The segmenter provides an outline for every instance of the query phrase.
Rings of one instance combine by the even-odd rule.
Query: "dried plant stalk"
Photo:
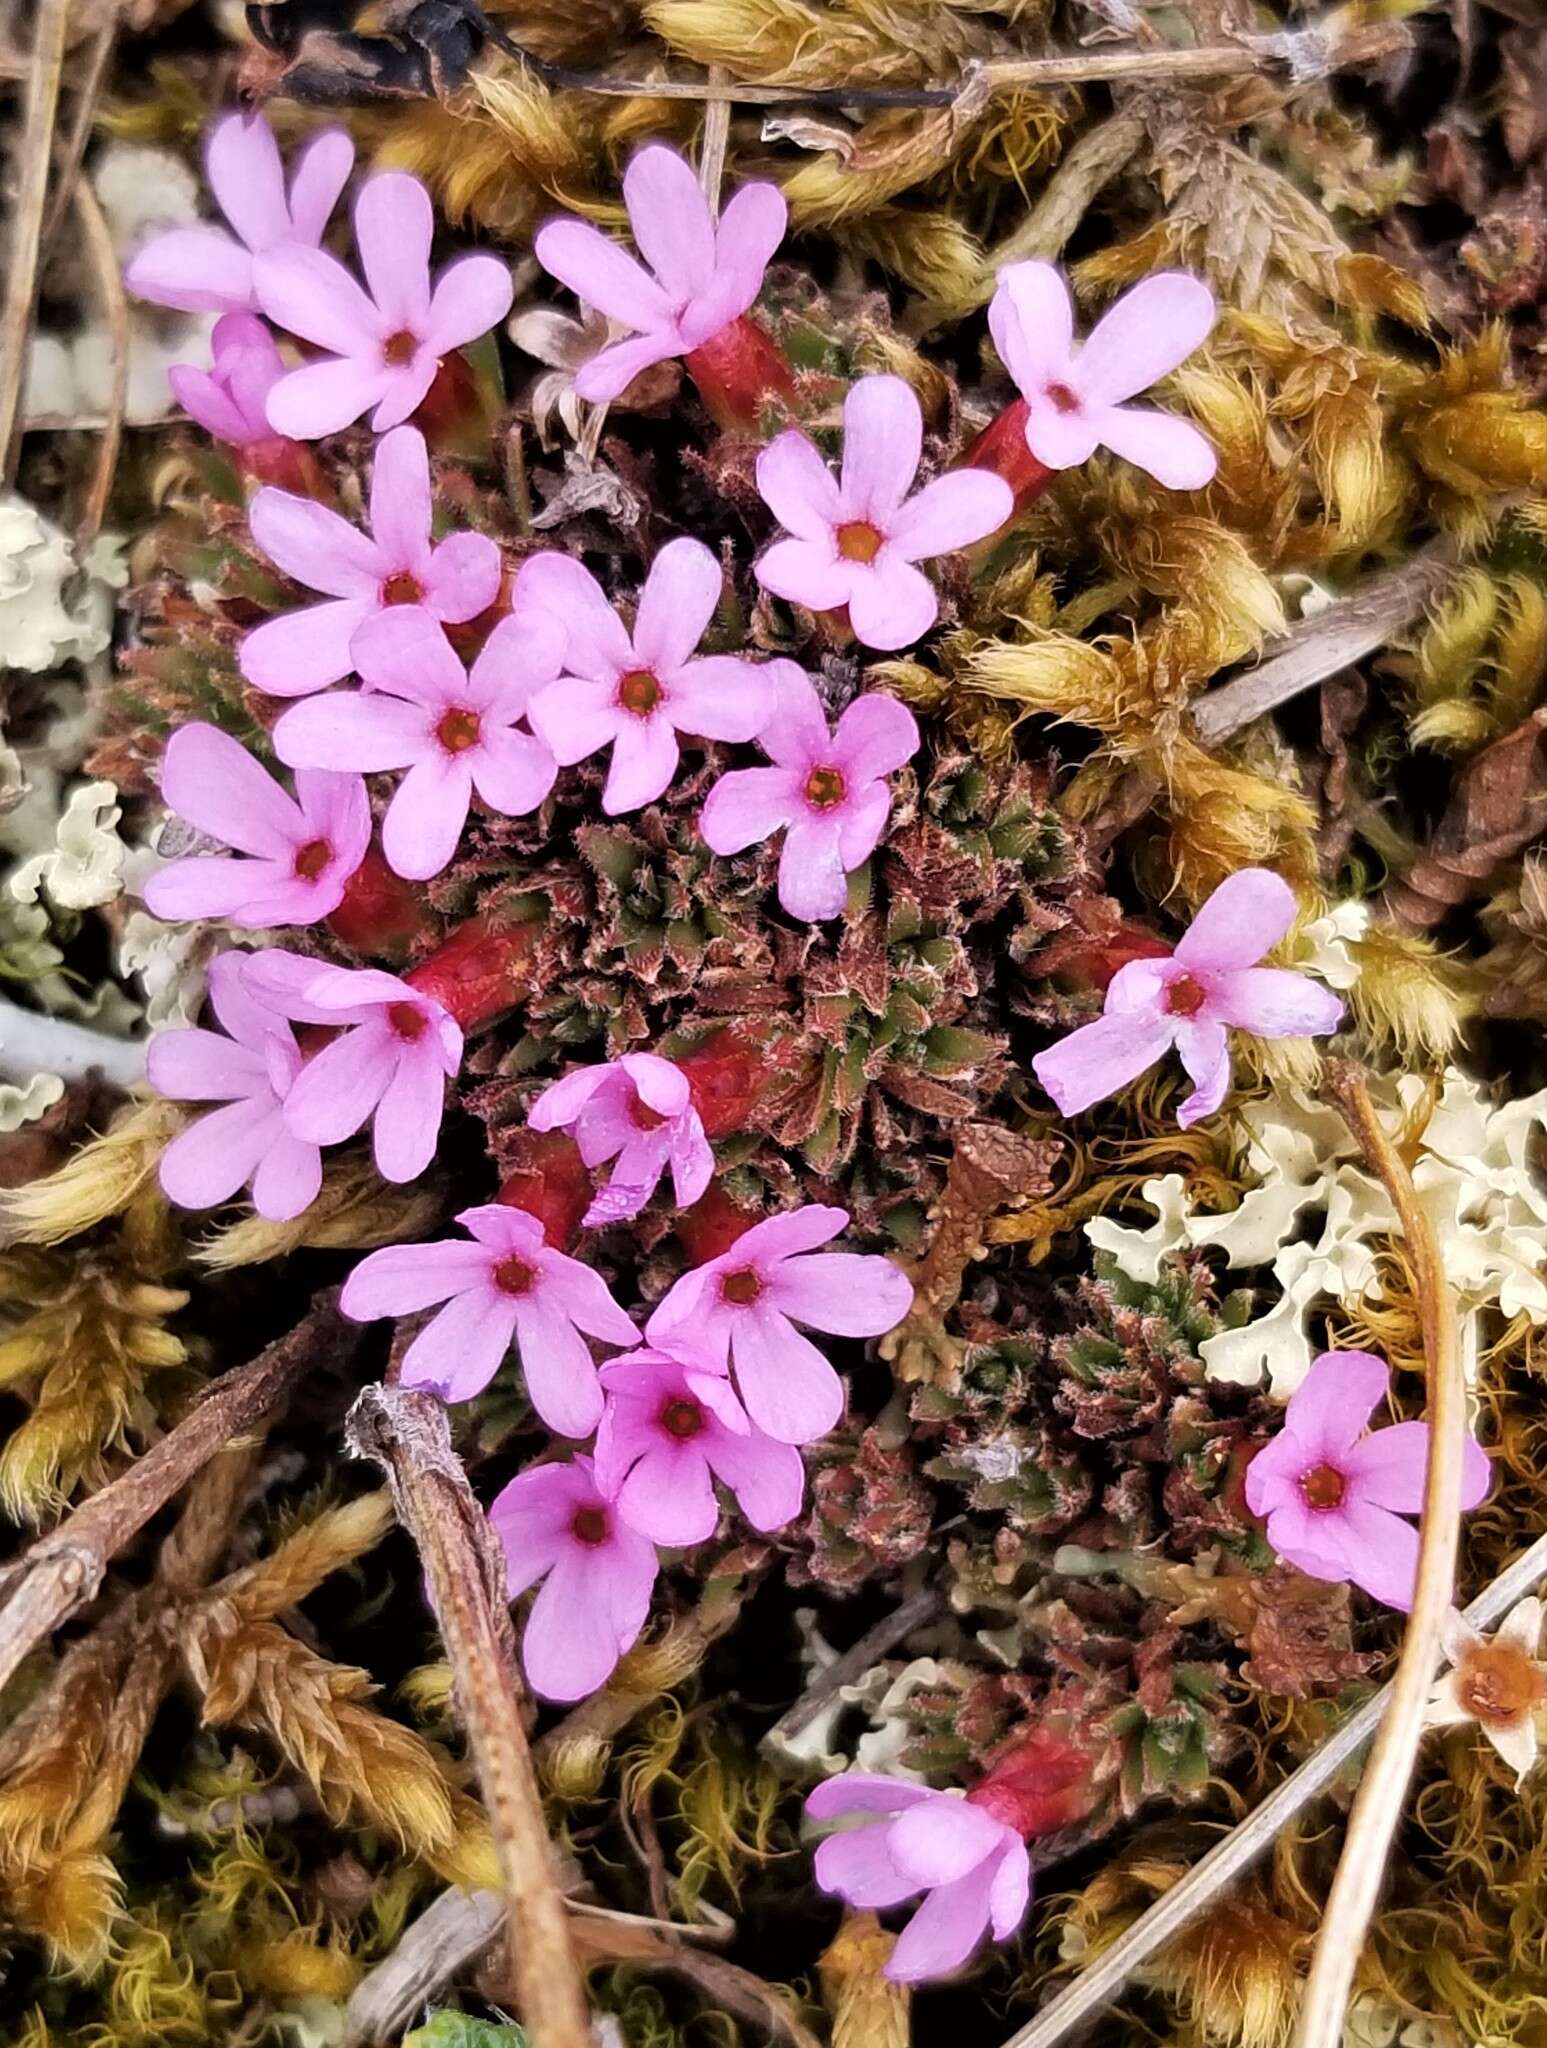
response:
[[[6,247],[8,273],[4,304],[0,317],[0,482],[8,484],[15,478],[16,425],[26,358],[25,340],[35,294],[42,228],[70,9],[67,0],[43,0],[36,12],[24,129],[18,154],[19,184]]]

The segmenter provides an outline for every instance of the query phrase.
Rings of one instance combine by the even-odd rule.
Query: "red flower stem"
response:
[[[1025,400],[1017,399],[997,416],[958,461],[955,467],[984,469],[999,476],[1010,485],[1015,496],[1014,516],[1019,516],[1038,498],[1056,473],[1041,463],[1027,447],[1025,429],[1030,410]]]
[[[676,1234],[693,1266],[701,1265],[729,1250],[736,1240],[761,1219],[759,1214],[732,1201],[719,1183],[713,1183],[699,1201],[683,1212],[677,1220]]]
[[[506,924],[480,914],[455,927],[441,945],[405,977],[416,990],[442,1004],[464,1031],[478,1030],[523,1000],[530,989],[537,941],[544,927],[542,919]]]
[[[749,315],[743,314],[712,338],[684,356],[684,365],[710,414],[723,429],[755,432],[758,426],[764,402],[771,395],[793,406],[797,397],[796,374],[785,353],[762,326]]]

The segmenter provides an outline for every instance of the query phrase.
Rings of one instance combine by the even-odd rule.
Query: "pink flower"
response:
[[[1290,1398],[1281,1431],[1249,1463],[1243,1484],[1248,1507],[1266,1520],[1268,1540],[1281,1557],[1312,1577],[1331,1582],[1351,1581],[1376,1599],[1404,1611],[1411,1605],[1419,1547],[1417,1529],[1400,1517],[1421,1511],[1429,1447],[1429,1425],[1413,1421],[1368,1431],[1369,1416],[1389,1391],[1389,1371],[1382,1359],[1361,1350],[1322,1353]],[[1467,1438],[1463,1506],[1475,1508],[1488,1492],[1492,1470],[1485,1450]]]
[[[143,898],[154,915],[174,922],[214,917],[252,928],[313,924],[336,909],[366,852],[372,830],[366,787],[359,776],[307,769],[296,776],[296,798],[289,797],[237,740],[212,725],[194,724],[175,731],[162,758],[161,793],[168,805],[191,825],[251,858],[195,856],[176,860],[148,880]]]
[[[527,1120],[534,1130],[570,1129],[588,1169],[615,1160],[607,1186],[596,1195],[582,1221],[594,1228],[633,1217],[641,1210],[669,1165],[677,1206],[686,1207],[703,1195],[713,1175],[713,1158],[685,1076],[670,1061],[651,1054],[627,1054],[614,1061],[574,1071],[548,1087],[533,1104]]]
[[[1014,494],[1003,478],[972,467],[949,472],[909,497],[921,458],[923,425],[918,399],[901,377],[869,374],[851,386],[844,403],[844,441],[841,474],[836,481],[816,446],[797,429],[782,433],[760,454],[756,467],[759,492],[791,536],[773,544],[755,563],[756,579],[774,594],[821,612],[847,605],[855,636],[870,647],[892,651],[909,645],[929,630],[939,616],[935,589],[914,563],[968,546],[1003,526],[1013,512]]]
[[[443,1006],[397,978],[377,969],[353,970],[310,962],[311,972],[298,984],[292,974],[270,979],[271,953],[253,959],[249,985],[296,1021],[337,1027],[339,1034],[314,1054],[290,1087],[284,1106],[286,1128],[313,1145],[342,1143],[372,1118],[374,1161],[385,1180],[410,1182],[423,1172],[434,1155],[444,1104],[444,1080],[459,1067],[464,1034]]]
[[[608,816],[635,810],[663,794],[679,760],[678,732],[743,743],[758,733],[775,708],[775,690],[765,668],[735,656],[693,657],[720,599],[723,573],[713,553],[701,543],[686,537],[670,541],[656,556],[640,595],[632,637],[589,572],[572,557],[548,552],[528,560],[517,579],[513,610],[518,617],[539,610],[559,619],[569,641],[562,679],[534,695],[529,721],[562,766],[569,766],[610,745],[613,751],[602,803]]]
[[[900,1270],[885,1257],[840,1253],[806,1256],[842,1232],[850,1218],[841,1207],[810,1206],[766,1219],[745,1232],[724,1254],[681,1276],[653,1313],[644,1332],[649,1343],[721,1371],[733,1366],[739,1398],[755,1426],[778,1441],[799,1445],[821,1436],[838,1421],[844,1406],[843,1383],[829,1362],[794,1325],[850,1337],[878,1336],[894,1328],[912,1302],[912,1287]]]
[[[269,422],[276,432],[309,440],[339,431],[373,406],[371,425],[378,434],[407,420],[426,397],[445,356],[485,334],[508,313],[513,293],[509,270],[492,255],[467,254],[443,268],[432,283],[429,266],[435,219],[429,195],[421,181],[403,172],[383,172],[361,188],[354,210],[355,237],[369,291],[335,258],[316,248],[283,246],[259,255],[253,269],[260,308],[278,325],[322,349],[331,360],[310,362],[285,376],[268,399]]]
[[[759,294],[767,264],[784,236],[788,210],[778,188],[764,182],[742,186],[716,221],[693,171],[675,151],[658,143],[637,151],[624,174],[623,190],[634,238],[650,272],[597,229],[572,217],[552,220],[538,230],[533,246],[539,261],[584,302],[633,332],[580,366],[574,384],[581,398],[601,402],[613,400],[648,365],[699,349],[747,311]]]
[[[831,1834],[817,1848],[813,1868],[818,1885],[860,1911],[881,1911],[925,1893],[929,1894],[898,1939],[882,1973],[889,1980],[908,1983],[945,1975],[965,1963],[988,1931],[997,1942],[1008,1939],[1022,1923],[1030,1897],[1030,1863],[1025,1843],[1014,1829],[973,1800],[884,1776],[850,1771],[829,1778],[809,1793],[804,1810],[813,1821],[864,1815],[862,1823]]]
[[[629,1526],[665,1546],[678,1547],[703,1542],[714,1534],[720,1514],[713,1483],[719,1479],[735,1494],[742,1512],[753,1527],[767,1534],[786,1525],[798,1513],[804,1489],[804,1467],[798,1450],[755,1430],[725,1377],[702,1365],[644,1348],[601,1369],[606,1406],[595,1444],[597,1482]]]
[[[361,625],[381,612],[455,624],[474,618],[497,600],[503,570],[498,546],[484,535],[458,532],[433,545],[430,537],[433,505],[428,455],[422,434],[406,425],[386,435],[375,449],[371,484],[369,536],[315,500],[270,487],[256,493],[248,513],[253,539],[284,573],[333,600],[278,616],[251,631],[242,643],[239,660],[245,678],[267,694],[288,698],[316,692],[355,669],[352,642]]]
[[[208,226],[178,228],[147,243],[129,263],[124,277],[129,290],[142,299],[187,311],[237,312],[255,309],[254,258],[261,253],[286,246],[316,247],[353,167],[354,147],[345,131],[333,128],[316,137],[299,156],[287,196],[278,145],[265,118],[235,111],[216,122],[207,136],[205,157],[207,182],[236,235]]]
[[[158,1174],[164,1191],[179,1207],[206,1208],[220,1205],[250,1182],[256,1212],[269,1220],[285,1221],[307,1210],[321,1186],[321,1159],[317,1145],[297,1137],[284,1122],[284,1104],[301,1066],[301,1055],[286,1016],[252,985],[256,957],[228,951],[211,962],[208,979],[211,1006],[226,1035],[202,1028],[169,1030],[155,1035],[147,1052],[147,1073],[151,1086],[169,1099],[218,1102],[227,1105],[201,1118],[173,1140],[161,1158]],[[262,955],[270,987],[298,985],[314,972],[316,963],[275,950]]]
[[[1219,1109],[1230,1083],[1228,1027],[1235,1026],[1267,1038],[1330,1033],[1344,1014],[1339,998],[1298,973],[1255,965],[1288,931],[1296,915],[1296,897],[1286,882],[1268,870],[1252,867],[1229,877],[1210,895],[1170,958],[1135,960],[1120,968],[1108,987],[1102,1018],[1079,1028],[1031,1060],[1038,1079],[1065,1115],[1077,1114],[1137,1078],[1175,1045],[1196,1088],[1177,1112],[1184,1128]]]
[[[528,1683],[541,1696],[561,1703],[581,1698],[601,1686],[643,1629],[659,1565],[653,1543],[629,1526],[597,1484],[591,1458],[577,1455],[572,1461],[531,1467],[518,1474],[491,1503],[490,1521],[503,1546],[508,1564],[508,1594],[512,1600],[542,1578],[522,1640],[522,1658]]]
[[[503,619],[468,672],[435,622],[418,610],[385,612],[367,621],[355,637],[356,660],[370,690],[325,693],[290,708],[274,727],[274,747],[282,759],[298,768],[334,760],[367,772],[407,768],[382,822],[382,849],[393,871],[409,879],[426,880],[445,869],[455,852],[475,792],[494,812],[523,817],[543,803],[556,778],[557,766],[546,744],[517,728],[534,689],[551,681],[560,670],[565,638],[558,623],[542,615]]]
[[[603,1415],[603,1396],[584,1331],[613,1345],[635,1345],[639,1334],[596,1272],[546,1244],[541,1224],[522,1210],[496,1204],[464,1210],[455,1219],[471,1233],[471,1239],[393,1246],[372,1253],[355,1267],[344,1287],[339,1306],[354,1320],[403,1315],[441,1301],[447,1304],[414,1340],[403,1357],[403,1384],[431,1388],[448,1401],[470,1400],[492,1380],[515,1336],[531,1405],[550,1430],[575,1438],[589,1436]]]
[[[1176,369],[1208,336],[1218,311],[1211,291],[1200,279],[1180,272],[1159,272],[1141,281],[1109,310],[1079,349],[1073,342],[1073,307],[1063,275],[1049,262],[1029,261],[1004,267],[987,317],[996,348],[1028,407],[1024,438],[1033,456],[1048,469],[1059,470],[1084,463],[1099,445],[1136,464],[1169,489],[1199,489],[1211,481],[1218,463],[1213,447],[1195,426],[1167,413],[1123,403]]]
[[[209,372],[183,363],[169,369],[168,379],[175,398],[187,414],[215,438],[238,447],[274,439],[265,411],[267,395],[284,372],[284,365],[270,331],[261,320],[241,311],[224,314],[212,334],[213,363]]]
[[[704,839],[717,854],[731,855],[785,828],[778,878],[779,901],[791,915],[813,921],[839,916],[845,905],[848,874],[870,857],[886,826],[891,800],[887,776],[910,760],[920,741],[916,721],[903,705],[879,691],[860,696],[845,709],[832,733],[810,678],[792,661],[768,664],[777,674],[779,708],[757,738],[774,767],[729,771],[708,794],[700,821]]]

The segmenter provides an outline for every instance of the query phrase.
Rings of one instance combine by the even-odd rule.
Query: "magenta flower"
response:
[[[491,1382],[515,1336],[531,1406],[549,1429],[574,1438],[589,1436],[603,1416],[603,1400],[597,1370],[583,1332],[616,1346],[637,1344],[638,1332],[595,1271],[546,1244],[541,1223],[520,1209],[496,1204],[464,1210],[455,1219],[471,1233],[470,1239],[392,1246],[372,1253],[353,1269],[340,1298],[342,1312],[357,1321],[406,1314],[440,1302],[447,1303],[407,1349],[402,1362],[402,1384],[429,1388],[448,1401],[470,1400]]]
[[[288,245],[315,249],[353,167],[354,147],[345,131],[333,128],[316,137],[298,157],[287,195],[279,150],[270,126],[262,116],[234,111],[216,122],[208,133],[205,152],[206,178],[219,206],[235,233],[204,226],[178,228],[149,241],[126,266],[127,289],[146,301],[187,311],[237,312],[255,310],[254,257]]]
[[[1194,425],[1170,414],[1124,403],[1176,369],[1204,342],[1218,312],[1211,290],[1200,279],[1181,272],[1162,271],[1142,280],[1107,312],[1081,347],[1074,346],[1072,301],[1061,273],[1049,262],[1029,261],[1004,267],[987,317],[996,348],[1028,407],[1024,438],[1032,455],[1049,470],[1060,470],[1084,463],[1099,444],[1137,465],[1170,489],[1199,489],[1212,479],[1218,462],[1212,445]]]
[[[286,1128],[309,1143],[326,1146],[344,1142],[372,1118],[374,1162],[385,1179],[400,1183],[418,1178],[433,1158],[444,1105],[444,1082],[459,1066],[464,1038],[460,1028],[442,1005],[395,977],[377,969],[353,970],[310,962],[311,973],[298,983],[292,973],[271,979],[269,964],[274,954],[255,957],[249,971],[251,988],[296,1021],[335,1027],[339,1034],[312,1056],[289,1088],[284,1107]]]
[[[207,371],[182,363],[169,369],[168,380],[175,398],[188,415],[215,438],[239,448],[275,438],[266,418],[267,393],[284,373],[284,365],[271,333],[262,321],[245,312],[231,312],[219,319],[212,333],[213,366]]]
[[[514,291],[507,267],[493,256],[473,254],[457,258],[431,280],[430,255],[435,223],[429,193],[419,180],[405,173],[386,171],[363,185],[354,209],[355,236],[368,290],[337,260],[319,249],[284,245],[258,255],[253,281],[261,308],[277,325],[323,350],[331,360],[309,362],[286,376],[269,396],[269,422],[277,433],[310,440],[338,431],[373,407],[371,425],[378,434],[407,420],[426,397],[445,356],[484,335],[508,313]]]
[[[256,957],[228,951],[211,962],[208,979],[211,1006],[226,1035],[202,1028],[168,1030],[152,1037],[146,1058],[150,1086],[172,1100],[217,1102],[226,1105],[201,1118],[172,1141],[160,1160],[159,1179],[168,1198],[183,1208],[220,1206],[249,1182],[257,1214],[276,1222],[294,1218],[310,1206],[321,1185],[319,1146],[295,1135],[283,1120],[287,1096],[301,1068],[301,1055],[286,1015],[252,985]],[[294,990],[315,971],[317,963],[275,950],[262,955],[270,989],[287,985]]]
[[[1170,958],[1133,960],[1118,970],[1107,989],[1103,1017],[1078,1029],[1031,1060],[1038,1079],[1064,1115],[1074,1115],[1132,1082],[1175,1045],[1196,1088],[1177,1111],[1184,1128],[1215,1112],[1225,1098],[1231,1075],[1227,1026],[1270,1038],[1334,1032],[1344,1012],[1339,998],[1299,973],[1255,965],[1290,930],[1297,902],[1288,884],[1268,870],[1252,867],[1229,877],[1209,896]]]
[[[294,706],[279,719],[272,738],[280,758],[297,767],[334,760],[368,772],[407,768],[382,822],[382,847],[389,865],[403,877],[422,881],[442,872],[454,855],[475,792],[494,812],[521,817],[538,808],[553,786],[558,768],[546,744],[515,727],[528,710],[531,693],[558,675],[564,648],[563,628],[543,615],[503,619],[468,673],[439,628],[424,612],[386,612],[368,620],[355,637],[356,661],[369,690],[325,693]]]
[[[706,1191],[715,1165],[686,1077],[669,1060],[643,1053],[624,1055],[614,1061],[574,1071],[548,1087],[533,1103],[528,1120],[534,1130],[570,1129],[588,1169],[615,1160],[609,1182],[594,1198],[582,1221],[592,1228],[628,1219],[640,1212],[669,1165],[677,1206],[686,1208]]]
[[[154,915],[174,922],[217,917],[248,928],[313,924],[339,907],[348,882],[362,862],[371,835],[371,813],[365,786],[359,776],[307,769],[296,776],[296,798],[290,798],[238,741],[212,725],[192,724],[175,731],[162,758],[161,793],[170,808],[190,824],[250,858],[192,856],[177,860],[147,880],[143,898]]]
[[[1369,1431],[1369,1416],[1389,1392],[1390,1374],[1383,1360],[1361,1350],[1327,1352],[1318,1357],[1288,1402],[1281,1431],[1248,1464],[1243,1485],[1248,1507],[1265,1520],[1268,1540],[1281,1557],[1312,1577],[1331,1582],[1351,1581],[1380,1602],[1405,1611],[1411,1606],[1419,1549],[1418,1532],[1403,1516],[1421,1512],[1430,1438],[1428,1424],[1411,1421]],[[1469,1436],[1465,1449],[1463,1507],[1475,1508],[1488,1493],[1492,1470],[1487,1453]]]
[[[488,1514],[508,1560],[508,1595],[513,1600],[540,1579],[544,1580],[527,1619],[521,1649],[526,1678],[535,1693],[561,1703],[581,1698],[601,1686],[643,1629],[659,1565],[653,1543],[629,1526],[597,1484],[592,1459],[577,1455],[572,1461],[528,1467],[497,1495]]]
[[[775,709],[775,689],[765,667],[735,656],[693,656],[720,599],[723,573],[713,553],[700,542],[683,536],[668,543],[656,556],[640,595],[634,631],[631,637],[592,575],[573,557],[550,552],[531,558],[518,574],[513,609],[517,617],[544,611],[564,625],[568,642],[563,678],[533,696],[529,721],[562,766],[569,766],[610,745],[613,751],[602,803],[608,816],[635,810],[663,794],[679,760],[678,732],[744,743],[756,735]]]
[[[540,263],[587,304],[633,332],[581,365],[574,379],[578,394],[588,401],[610,402],[648,365],[701,348],[749,309],[759,294],[767,265],[787,229],[787,208],[781,193],[770,183],[752,183],[735,192],[717,222],[692,169],[676,151],[656,143],[637,151],[624,174],[623,192],[635,241],[649,266],[649,271],[596,228],[571,217],[552,220],[539,229],[532,246]]]
[[[428,457],[423,435],[407,425],[385,435],[375,448],[370,493],[371,534],[366,534],[317,501],[272,487],[257,492],[248,511],[252,538],[284,573],[306,587],[327,593],[330,602],[289,612],[264,623],[245,636],[238,659],[245,678],[267,694],[289,698],[321,690],[355,670],[352,641],[361,626],[381,612],[460,625],[496,602],[503,570],[498,546],[486,536],[465,531],[431,544],[433,502]]]
[[[755,1430],[726,1378],[702,1365],[647,1348],[603,1367],[600,1377],[607,1399],[594,1450],[597,1482],[629,1526],[664,1546],[677,1547],[703,1542],[713,1535],[720,1515],[713,1482],[719,1480],[731,1490],[750,1525],[766,1534],[785,1526],[799,1511],[804,1488],[804,1467],[798,1449]]]
[[[916,721],[903,705],[879,691],[859,696],[843,711],[832,733],[810,678],[794,662],[780,661],[767,665],[778,674],[779,707],[756,741],[775,766],[732,771],[721,777],[706,798],[701,819],[703,838],[716,853],[730,856],[784,828],[778,879],[779,901],[792,916],[814,921],[839,916],[846,901],[848,874],[868,860],[886,827],[891,801],[887,777],[910,759],[920,743]]]
[[[1030,1898],[1030,1863],[1025,1843],[1013,1828],[973,1800],[884,1776],[850,1771],[826,1779],[809,1794],[804,1809],[813,1821],[864,1815],[860,1823],[831,1834],[817,1847],[813,1869],[819,1887],[861,1911],[882,1911],[925,1893],[929,1894],[898,1939],[881,1973],[892,1981],[908,1983],[946,1975],[965,1963],[989,1931],[997,1942],[1008,1939],[1022,1923]]]
[[[732,1367],[741,1401],[754,1426],[779,1441],[795,1445],[811,1441],[833,1427],[843,1411],[844,1385],[829,1362],[794,1324],[848,1337],[878,1336],[892,1329],[909,1309],[914,1291],[902,1272],[886,1257],[840,1253],[806,1256],[842,1232],[850,1218],[842,1208],[813,1205],[766,1219],[750,1228],[724,1253],[680,1277],[650,1317],[645,1334],[650,1345],[697,1360],[719,1372]]]
[[[847,605],[854,634],[865,645],[889,651],[908,646],[933,627],[939,613],[935,589],[914,564],[978,542],[1008,521],[1015,503],[1009,484],[989,471],[967,468],[946,473],[909,498],[921,457],[923,425],[918,398],[901,377],[869,374],[851,386],[844,403],[844,440],[841,473],[836,480],[815,445],[797,429],[781,433],[757,458],[758,491],[792,537],[776,541],[755,563],[756,579],[776,595],[821,612]]]

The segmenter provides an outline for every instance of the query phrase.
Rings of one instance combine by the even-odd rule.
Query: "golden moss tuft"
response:
[[[52,1245],[79,1234],[112,1217],[122,1214],[137,1195],[151,1188],[162,1151],[182,1126],[182,1112],[170,1102],[158,1099],[128,1107],[115,1116],[106,1133],[82,1147],[57,1172],[0,1196],[0,1232],[12,1242]]]

